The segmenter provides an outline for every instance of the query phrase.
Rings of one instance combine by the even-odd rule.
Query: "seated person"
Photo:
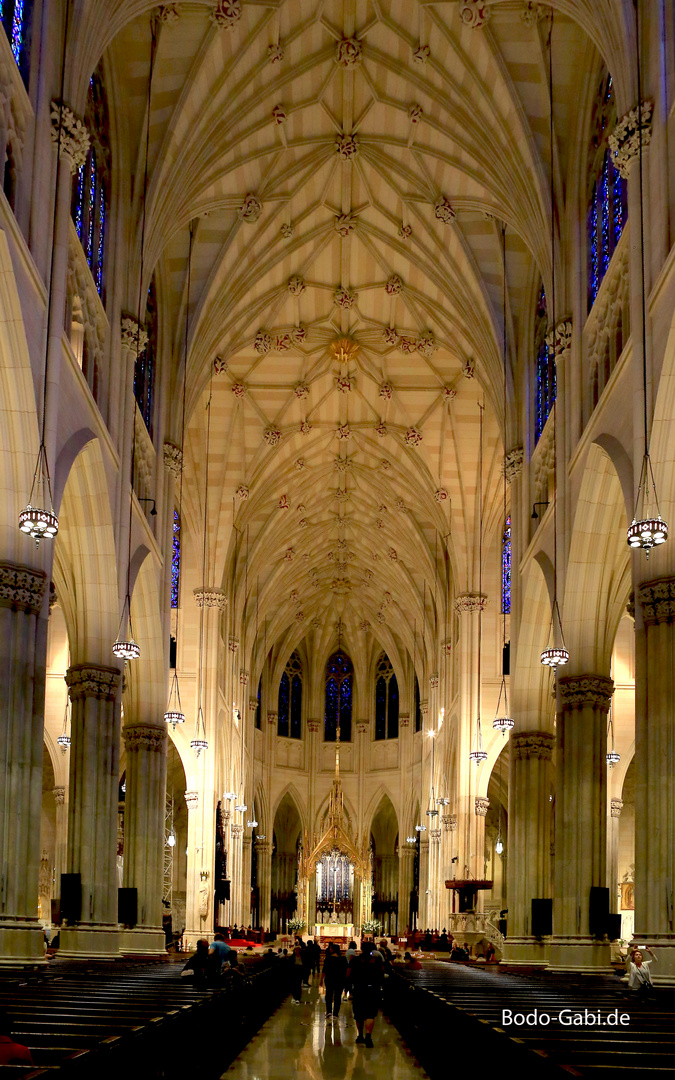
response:
[[[207,939],[198,939],[196,947],[196,952],[187,961],[182,970],[181,975],[187,972],[193,972],[194,984],[197,987],[205,986],[209,979],[214,966],[211,961],[209,954],[209,944]]]
[[[651,977],[650,966],[652,962],[656,961],[656,957],[652,950],[646,945],[644,951],[650,953],[651,960],[644,960],[642,952],[638,949],[635,950],[630,964],[628,986],[630,991],[636,993],[643,995],[650,995],[654,993],[654,988]]]
[[[413,957],[411,953],[407,951],[405,954],[404,959],[405,965],[408,970],[420,970],[422,967],[421,962],[417,959]]]
[[[11,1033],[11,1024],[8,1016],[4,1012],[0,1012],[0,1065],[25,1065],[30,1066],[34,1064],[29,1048],[15,1041]]]
[[[236,951],[226,944],[222,933],[215,933],[214,939],[209,948],[209,955],[212,959],[213,968],[217,971],[221,971],[232,952],[236,955]]]

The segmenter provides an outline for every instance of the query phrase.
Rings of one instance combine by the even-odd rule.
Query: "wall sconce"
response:
[[[201,870],[200,873],[200,878],[203,882],[207,881],[210,875],[209,871],[207,870]]]

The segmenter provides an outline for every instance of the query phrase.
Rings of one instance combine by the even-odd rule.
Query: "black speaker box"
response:
[[[132,928],[136,926],[137,922],[137,889],[134,887],[130,888],[118,888],[118,922],[128,928]]]
[[[222,882],[222,901],[230,901],[230,880],[228,879]]]
[[[553,902],[551,898],[535,899],[531,899],[531,932],[533,936],[538,937],[548,936],[552,934],[552,920]]]
[[[590,887],[589,904],[589,929],[591,936],[598,938],[603,937],[608,931],[609,907],[609,888],[596,886]]]
[[[615,941],[621,938],[621,914],[610,914],[607,917],[607,934],[610,941]]]
[[[81,917],[81,875],[77,873],[62,873],[61,878],[61,905],[61,918],[69,925],[73,925],[79,922]]]

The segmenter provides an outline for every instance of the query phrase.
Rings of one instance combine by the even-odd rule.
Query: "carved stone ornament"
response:
[[[445,386],[442,391],[443,399],[448,402],[454,399],[457,393],[456,389]]]
[[[249,675],[248,671],[240,670],[239,675],[239,681],[240,685],[244,686],[248,685]]]
[[[304,383],[300,383],[295,386],[294,391],[295,396],[300,400],[305,400],[309,395],[310,390],[308,385]]]
[[[267,718],[268,724],[273,725],[277,723],[278,716],[277,712],[273,711],[269,711],[267,714]]]
[[[405,440],[406,445],[410,447],[416,447],[420,445],[423,438],[422,432],[418,428],[411,427],[406,431]]]
[[[418,104],[411,104],[408,111],[408,115],[409,119],[412,124],[419,124],[423,117],[423,108]]]
[[[429,704],[427,699],[420,701],[420,711],[423,716],[427,716],[429,709]]]
[[[236,639],[230,637],[228,640],[228,649],[231,653],[236,654],[238,650],[239,646],[239,641]]]
[[[431,54],[429,46],[419,43],[412,53],[415,62],[421,65],[425,65],[430,58]]]
[[[235,494],[241,501],[245,501],[249,498],[250,492],[249,487],[243,484],[242,484],[237,487]]]
[[[385,284],[386,293],[391,296],[399,295],[402,291],[403,287],[403,282],[401,278],[398,274],[392,274]]]
[[[199,805],[199,791],[185,791],[185,800],[188,811],[193,810],[197,810]]]
[[[300,432],[302,435],[306,435],[310,433],[312,427],[311,423],[307,420],[303,420],[300,425]],[[296,462],[296,469],[304,469],[304,460],[302,465],[298,465],[298,462]]]
[[[334,225],[336,231],[340,236],[345,237],[349,236],[357,227],[357,218],[351,214],[341,214],[335,216]]]
[[[267,354],[272,349],[272,335],[261,329],[257,333],[253,343],[255,351],[261,355]]]
[[[291,329],[290,334],[292,342],[295,346],[301,344],[307,339],[307,331],[303,324],[298,324]]]
[[[268,46],[268,56],[270,63],[274,64],[282,61],[284,57],[284,51],[280,42],[279,41]]]
[[[442,643],[441,648],[443,655],[450,656],[452,652],[452,641],[448,639]]]
[[[227,360],[223,357],[217,355],[214,360],[213,366],[215,375],[225,374],[228,370],[228,364]]]
[[[608,711],[614,688],[613,680],[605,676],[590,674],[591,675],[565,676],[558,678],[558,687],[563,712],[588,707],[602,711]]]
[[[346,68],[360,62],[362,54],[362,49],[361,44],[357,38],[343,38],[337,43],[336,47],[335,62],[341,66]]]
[[[571,349],[572,339],[572,320],[568,318],[559,321],[556,327],[555,342],[555,352],[556,358],[562,357],[565,353]]]
[[[387,382],[383,382],[379,387],[379,391],[378,392],[380,397],[386,400],[391,400],[393,392],[393,388],[392,384]]]
[[[358,138],[354,135],[342,134],[336,141],[336,152],[341,159],[347,161],[351,160],[358,154]]]
[[[333,298],[334,305],[344,310],[350,310],[357,301],[357,295],[355,291],[340,287],[335,292]]]
[[[45,572],[7,562],[0,562],[0,607],[7,608],[13,611],[36,615],[40,612],[47,587],[47,576]]]
[[[459,15],[463,24],[474,29],[483,27],[490,17],[491,11],[485,0],[465,0],[460,5]]]
[[[101,666],[81,664],[82,665],[73,665],[66,670],[65,679],[71,701],[91,697],[111,702],[115,700],[121,680],[121,674],[119,669]]]
[[[450,224],[455,218],[455,212],[446,196],[440,196],[437,200],[434,207],[434,216],[445,224]]]
[[[133,316],[127,315],[123,315],[121,319],[121,340],[122,348],[134,353],[138,352],[139,356],[144,350],[148,340],[148,335],[145,329]]]
[[[323,627],[323,621],[320,617],[315,617],[311,623],[312,627],[317,630],[321,630]]]
[[[430,688],[433,689],[437,688],[439,684],[439,675],[435,673],[430,676],[429,681]]]
[[[312,718],[307,721],[308,730],[312,735],[318,732],[320,728],[320,720],[316,718]]]
[[[357,720],[356,727],[357,733],[364,734],[368,733],[369,723],[368,719],[362,718]]]
[[[456,597],[454,606],[456,613],[460,615],[466,613],[473,612],[484,611],[487,603],[487,598],[484,594],[470,593],[462,594]]]
[[[472,358],[468,358],[462,368],[462,373],[465,378],[469,379],[473,379],[475,376],[476,367],[475,362]]]
[[[510,740],[514,754],[515,760],[526,760],[531,758],[549,761],[551,760],[555,743],[555,737],[549,733],[538,731],[525,731],[510,734]]]
[[[621,812],[623,808],[623,800],[619,798],[612,797],[610,805],[610,811],[611,817],[616,819],[620,818]]]
[[[221,610],[225,610],[228,602],[227,595],[222,589],[216,588],[203,588],[193,590],[193,593],[197,607],[214,608]]]
[[[59,786],[52,789],[52,794],[54,798],[56,805],[63,805],[65,802],[65,787]]]
[[[376,518],[375,524],[378,529],[383,529],[384,527],[384,522],[383,520],[378,518],[377,520]]]
[[[263,211],[263,205],[259,198],[253,193],[250,192],[245,195],[242,205],[237,209],[237,216],[242,222],[249,223],[254,223],[259,219]]]
[[[124,741],[127,753],[145,750],[158,753],[163,751],[167,736],[167,727],[161,728],[144,725],[136,725],[125,727],[123,733]]]
[[[490,801],[488,797],[475,797],[475,812],[476,816],[486,817],[490,805]]]
[[[366,620],[364,620],[360,623],[359,627],[361,631],[366,632],[370,629],[370,622]]]
[[[389,548],[387,555],[390,560],[394,562],[398,561],[397,551],[393,548]]]
[[[169,27],[175,26],[180,18],[180,5],[177,3],[169,3],[156,8],[154,13],[158,22]]]
[[[340,393],[346,394],[351,392],[353,384],[353,379],[348,375],[343,376],[338,376],[336,379],[336,388]]]
[[[440,488],[435,491],[434,496],[436,501],[441,504],[448,499],[448,491],[444,488]]]
[[[415,338],[400,335],[398,344],[401,351],[406,354],[411,354],[416,352],[417,344]]]
[[[244,826],[241,824],[231,824],[231,833],[232,837],[236,840],[242,837],[244,830]]]
[[[416,345],[417,351],[422,355],[428,358],[431,357],[438,347],[434,335],[429,331],[417,338]]]
[[[236,399],[242,399],[248,392],[248,386],[244,383],[237,382],[233,383],[231,388],[234,395]]]
[[[305,615],[303,611],[300,611],[296,612],[295,617],[296,621],[301,622],[305,620]]]
[[[274,428],[267,428],[263,434],[263,438],[266,444],[272,447],[274,447],[278,445],[281,439],[281,430]]]
[[[287,239],[292,237],[294,232],[294,228],[292,223],[283,223],[280,228],[280,234],[283,238]]]
[[[617,123],[608,141],[613,155],[614,164],[621,177],[628,178],[631,166],[639,155],[639,126],[641,121],[643,149],[651,143],[652,125],[651,121],[653,105],[652,100],[644,100],[641,106],[641,119],[639,115],[640,110],[636,106],[624,115]]]
[[[257,698],[249,698],[248,705],[250,711],[256,711],[258,707],[258,702]]]
[[[399,343],[400,338],[398,333],[394,327],[386,327],[383,331],[383,339],[386,345],[396,347]]]
[[[523,468],[524,456],[524,450],[522,446],[515,447],[508,451],[503,460],[503,474],[506,480],[509,484],[521,474]]]
[[[285,561],[291,562],[296,558],[296,554],[293,548],[289,546],[286,550],[283,557]]]
[[[71,173],[74,174],[81,165],[85,164],[90,146],[90,137],[87,129],[83,121],[79,120],[72,110],[64,104],[61,108],[58,101],[52,99],[51,106],[51,140],[57,146],[59,142],[59,124],[61,124],[60,135],[60,155],[68,164]]]
[[[284,108],[281,104],[277,104],[272,110],[272,117],[278,126],[285,123],[287,119],[287,115]]]
[[[436,844],[440,843],[442,833],[442,829],[431,829],[429,833],[429,838],[431,843]]]
[[[348,424],[344,424],[337,427],[336,434],[337,438],[341,440],[347,440],[351,438],[352,434]]]
[[[288,279],[287,286],[288,291],[291,295],[298,296],[300,295],[305,291],[306,287],[303,277],[297,274],[292,276]]]
[[[290,509],[290,501],[288,495],[284,494],[280,498],[278,502],[278,509],[282,510],[286,510]]]
[[[520,16],[523,23],[529,27],[533,27],[537,25],[540,20],[544,17],[545,12],[545,8],[544,4],[528,0],[521,12]]]
[[[410,723],[410,714],[404,714],[399,714],[399,724],[403,727],[408,727]]]
[[[408,224],[401,224],[399,229],[398,234],[401,239],[405,241],[411,238],[413,232],[412,227]]]
[[[384,624],[386,620],[384,613],[380,611],[376,613],[376,621],[381,624]]]
[[[180,448],[166,440],[163,445],[163,462],[165,467],[178,479],[182,470],[183,464],[183,454]]]
[[[240,19],[242,14],[242,0],[217,0],[215,7],[209,14],[210,21],[219,29],[232,29]]]
[[[642,609],[644,624],[648,626],[675,621],[675,578],[662,578],[640,584],[637,590],[638,601]]]
[[[448,815],[444,815],[441,820],[444,831],[449,832],[456,831],[457,827],[457,814],[450,814]]]
[[[280,331],[276,336],[273,348],[278,352],[286,352],[292,347],[292,338],[290,333],[285,331]]]

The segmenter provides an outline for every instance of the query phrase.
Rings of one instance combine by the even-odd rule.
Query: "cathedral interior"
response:
[[[648,941],[658,953],[658,982],[675,983],[675,538],[667,537],[675,506],[675,169],[675,11],[660,0],[183,0],[6,0],[0,6],[0,147],[4,152],[0,221],[0,862],[0,966],[42,963],[44,927],[60,927],[60,956],[76,960],[164,954],[168,929],[190,943],[233,925],[281,937],[294,931],[359,935],[369,927],[394,939],[425,931],[493,941],[501,967],[583,975],[610,973],[622,941]]]

